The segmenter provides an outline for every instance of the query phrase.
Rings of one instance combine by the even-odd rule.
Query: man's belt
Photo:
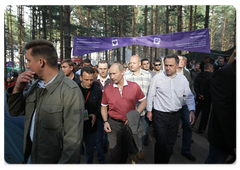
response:
[[[179,109],[178,111],[164,112],[156,110],[154,110],[160,113],[172,115],[175,115],[179,113]]]
[[[115,119],[111,117],[110,116],[111,119],[118,122],[124,123],[127,122],[121,119]]]

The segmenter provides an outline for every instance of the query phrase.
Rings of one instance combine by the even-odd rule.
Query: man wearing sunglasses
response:
[[[158,59],[156,59],[154,63],[154,72],[158,73],[157,74],[161,72],[161,61]]]

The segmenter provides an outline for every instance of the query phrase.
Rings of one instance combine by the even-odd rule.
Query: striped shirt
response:
[[[130,70],[126,71],[124,74],[124,78],[128,81],[136,82],[139,85],[143,92],[146,97],[147,97],[149,88],[151,83],[151,79],[152,79],[151,73],[140,68],[140,72],[139,75],[135,75],[135,73]],[[140,115],[140,116],[144,116],[146,110],[144,110]],[[138,102],[136,106],[137,108],[140,103]]]

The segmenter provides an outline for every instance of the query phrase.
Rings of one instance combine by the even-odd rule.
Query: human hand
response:
[[[196,117],[195,119],[195,115],[194,111],[190,111],[190,115],[189,116],[190,120],[188,120],[192,123],[190,124],[193,125],[195,121]]]
[[[92,117],[92,122],[91,120],[92,126],[93,127],[96,120],[96,115],[94,114],[90,114],[89,117]]]
[[[152,121],[152,112],[150,111],[147,112],[147,118],[150,120],[148,121]]]
[[[33,80],[35,73],[35,72],[28,70],[19,75],[15,84],[15,86],[12,92],[12,94],[16,93],[24,89],[25,85],[26,87],[28,83]]]
[[[108,133],[112,132],[110,125],[108,122],[105,122],[104,125],[104,130]]]

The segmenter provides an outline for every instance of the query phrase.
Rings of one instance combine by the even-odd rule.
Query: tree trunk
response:
[[[43,39],[47,39],[46,26],[46,6],[42,6],[43,10],[42,8],[42,16],[43,30]]]
[[[41,11],[41,10],[39,6],[38,7],[38,30],[39,28],[38,36],[39,40],[41,37],[41,13],[40,15]]]
[[[145,6],[145,11],[144,12],[145,16],[144,29],[144,36],[147,36],[147,19],[148,9],[146,4]],[[144,46],[143,49],[143,58],[146,58],[147,48],[147,46]]]
[[[4,3],[2,3],[2,41],[3,45],[2,43],[3,51],[3,59],[4,73],[4,77],[7,78],[7,67],[6,62],[7,64],[6,60],[7,62],[6,57],[7,59],[6,52],[6,42],[5,31],[5,27],[4,12]]]
[[[236,46],[236,12],[235,10],[235,14],[234,27],[234,46]]]
[[[182,5],[179,5],[178,8],[178,32],[182,32]],[[177,54],[181,55],[181,50],[177,50]]]
[[[89,8],[87,6],[87,36],[89,36]],[[87,59],[89,59],[89,54],[87,54]]]
[[[64,6],[64,20],[63,25],[64,23],[63,27],[64,33],[65,54],[65,59],[69,58],[70,60],[71,56],[71,42],[70,27],[71,27],[70,22],[70,14],[71,12],[70,7],[71,6],[68,5]]]
[[[206,5],[206,9],[205,18],[205,22],[204,27],[207,28],[208,28],[209,16],[209,5]]]
[[[12,22],[12,18],[11,5],[10,8],[10,37],[11,51],[11,58],[13,59],[14,58],[13,47],[13,33],[12,24],[13,26]]]
[[[155,26],[155,35],[158,35],[158,5],[156,5],[156,13]],[[155,48],[155,59],[159,58],[158,57],[158,48]]]
[[[49,39],[52,43],[52,19],[51,14],[52,16],[51,6],[49,6],[49,27],[50,37]]]
[[[225,11],[224,18],[224,22],[222,34],[222,45],[221,50],[224,51],[225,51],[225,36],[226,24],[227,18],[226,9]]]
[[[132,18],[133,22],[132,29],[133,31],[133,35],[132,33],[133,37],[136,37],[136,7],[137,6],[133,5],[133,20]],[[132,55],[135,55],[136,53],[136,45],[132,45]]]
[[[192,29],[192,19],[193,7],[194,6],[190,5],[190,14],[189,25],[189,29],[187,30],[191,31]]]
[[[118,10],[119,14],[119,15],[118,25],[119,23],[118,27],[119,25],[118,37],[121,37],[121,21],[122,23],[121,19],[122,21],[121,16],[121,7],[119,4],[119,12]],[[121,64],[121,53],[120,55],[121,51],[121,48],[117,48],[117,62],[118,60]]]
[[[117,11],[117,6],[114,6],[114,27],[115,37],[119,36],[118,35],[118,26]],[[117,58],[117,61],[119,61],[118,58],[118,49],[114,49],[114,59],[116,55]]]
[[[60,6],[60,59],[62,62],[63,58],[63,6]]]
[[[36,9],[34,5],[32,7],[32,40],[36,39],[35,38],[35,28],[36,30],[35,23],[35,13]]]
[[[8,57],[10,62],[11,60],[11,55],[9,51],[10,47],[11,49],[10,44],[10,25],[9,21],[11,18],[11,6],[10,9],[6,11],[7,13],[7,27],[6,25],[7,30],[6,28],[7,40],[6,45],[7,45],[6,49],[8,49]],[[5,22],[5,17],[4,19],[4,24]],[[6,37],[5,35],[4,37]],[[5,30],[5,27],[4,28]]]
[[[22,18],[22,6],[20,5],[19,4],[17,9],[18,11],[17,15],[18,13],[18,54],[19,62],[21,62],[21,52],[22,54],[21,49],[22,49],[21,46],[21,32]],[[13,70],[11,71],[14,71],[14,56],[12,59],[13,65]],[[20,68],[21,70],[21,67]]]
[[[214,7],[213,5],[212,10],[211,24],[211,32],[210,41],[210,45],[211,49],[214,49],[214,15],[215,17],[214,11]]]
[[[104,24],[105,28],[104,26],[105,30],[105,37],[107,37],[107,7],[105,4],[104,8],[105,18],[105,26]],[[108,54],[107,56],[108,53],[106,49],[105,52],[106,61],[108,61]]]
[[[153,35],[153,4],[151,7],[151,35]],[[153,47],[150,47],[150,63],[154,62],[153,61]]]
[[[126,21],[127,11],[127,7],[128,6],[124,5],[124,9],[123,22],[123,36],[126,37]],[[124,45],[123,50],[123,63],[127,62],[125,61],[126,59],[125,60],[126,56],[126,52],[125,54],[126,47]]]
[[[194,30],[197,30],[196,21],[197,23],[197,14],[196,16],[197,12],[197,5],[195,5],[195,9],[194,18]]]
[[[170,33],[169,32],[169,12],[168,5],[166,5],[166,34]],[[165,55],[169,54],[168,53],[168,49],[165,49]]]

